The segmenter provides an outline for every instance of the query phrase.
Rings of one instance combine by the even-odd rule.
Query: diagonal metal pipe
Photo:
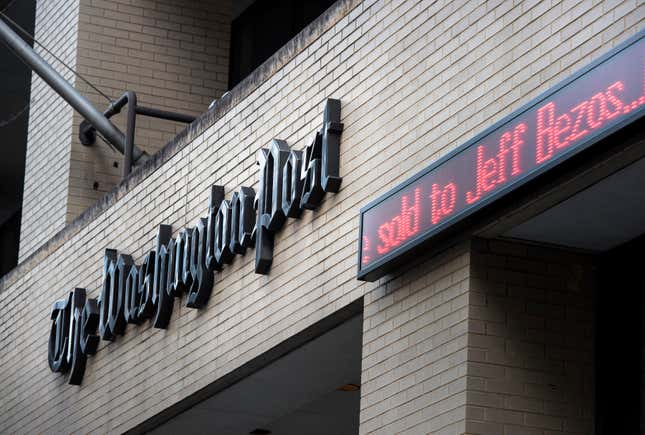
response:
[[[120,153],[125,153],[126,138],[124,134],[100,111],[93,106],[88,99],[83,96],[72,86],[40,56],[0,18],[0,40],[4,43],[51,87],[104,136]],[[147,159],[147,154],[138,148],[133,146],[132,161],[136,162],[142,158]]]

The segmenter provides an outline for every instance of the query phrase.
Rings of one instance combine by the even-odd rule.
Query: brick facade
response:
[[[139,104],[157,109],[173,111],[196,116],[206,111],[210,102],[226,92],[228,81],[228,49],[230,41],[230,2],[219,0],[198,1],[174,0],[95,1],[81,0],[78,41],[78,71],[114,100],[128,90],[136,91]],[[85,148],[74,134],[70,167],[69,193],[67,203],[67,222],[70,222],[117,185],[121,178],[123,156],[98,139],[95,146]],[[185,128],[186,124],[141,116],[137,116],[135,144],[152,155]],[[110,103],[80,80],[76,85],[98,108],[105,109]],[[126,106],[121,114],[112,118],[117,126],[125,132]],[[84,118],[75,112],[74,132]]]
[[[469,325],[470,246],[459,246],[429,261],[419,262],[365,295],[360,427],[362,433],[386,434],[403,433],[462,434],[466,427],[468,387]]]
[[[197,116],[206,110],[210,102],[226,92],[228,77],[228,49],[230,37],[230,3],[222,0],[211,0],[202,2],[158,0],[110,1],[77,0],[72,2],[37,1],[36,38],[114,101],[127,90],[135,90],[140,105]],[[29,137],[20,249],[19,260],[24,260],[51,237],[117,185],[121,178],[123,156],[100,139],[91,147],[82,146],[78,138],[78,127],[83,119],[34,73],[32,104],[30,110]],[[152,155],[185,128],[186,124],[138,116],[135,144]],[[57,70],[102,112],[110,103],[83,81],[54,61]],[[125,133],[126,108],[112,120]],[[52,61],[51,56],[44,54],[45,59]]]
[[[64,100],[39,77],[33,73],[32,80],[29,115],[21,227],[19,261],[23,260],[38,247],[56,234],[66,223],[66,203],[69,192],[71,142],[74,111]],[[72,68],[76,66],[79,0],[70,1],[60,0],[56,1],[39,2],[36,9],[35,28],[35,38]],[[75,83],[76,77],[40,47],[36,46],[35,50],[71,83]]]
[[[514,243],[480,240],[473,244],[469,298],[468,376],[470,381],[467,399],[469,410],[466,432],[476,434],[509,434],[520,433],[536,435],[593,433],[594,390],[593,385],[593,296],[596,276],[592,257],[559,250]]]
[[[594,269],[592,257],[523,244],[475,239],[471,243],[455,247],[432,260],[416,262],[365,296],[362,393],[361,400],[361,433],[390,434],[522,434],[541,435],[588,434],[593,432],[593,311]]]
[[[242,82],[248,92],[207,114],[208,125],[179,139],[157,164],[140,170],[86,220],[82,220],[23,265],[0,281],[0,340],[6,350],[1,355],[0,432],[121,432],[137,425],[353,301],[365,297],[361,426],[362,433],[505,433],[555,434],[584,432],[589,423],[585,385],[590,347],[578,338],[588,335],[587,297],[580,261],[541,263],[538,251],[500,252],[492,245],[462,245],[436,258],[425,258],[415,267],[369,284],[355,280],[359,208],[639,30],[642,26],[644,6],[635,2],[572,3],[568,2],[341,1],[265,65],[262,80]],[[214,290],[207,307],[198,311],[175,304],[169,330],[152,330],[150,323],[132,327],[114,343],[101,342],[97,355],[89,360],[83,387],[73,387],[48,370],[46,354],[51,304],[78,285],[87,288],[90,297],[99,296],[103,250],[109,247],[132,255],[138,264],[153,245],[158,224],[171,224],[175,234],[205,215],[210,184],[225,185],[227,198],[241,186],[257,187],[256,152],[277,137],[299,150],[320,126],[323,103],[328,96],[342,100],[341,192],[327,195],[318,209],[288,222],[277,235],[273,266],[269,275],[254,275],[252,250],[216,275]],[[64,225],[68,208],[52,203],[58,214],[50,218],[25,209],[21,261]],[[44,182],[35,164],[37,130],[30,129],[25,204],[38,205],[35,186]],[[67,184],[54,177],[47,187],[68,198]],[[69,143],[55,154],[73,153],[71,128],[59,134]],[[499,275],[490,271],[489,257],[508,265]],[[571,385],[562,383],[562,373],[581,369]],[[61,103],[61,116],[69,127],[73,114]],[[506,379],[521,379],[522,392],[504,384]],[[33,100],[47,90],[34,78]],[[66,181],[71,172],[67,166],[56,174]],[[36,32],[43,30],[40,4]],[[577,296],[572,312],[568,312],[571,295]],[[521,306],[528,319],[515,319]],[[45,115],[32,108],[31,120]],[[520,271],[523,283],[513,283]]]

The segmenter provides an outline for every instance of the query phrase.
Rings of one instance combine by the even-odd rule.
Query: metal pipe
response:
[[[128,103],[128,110],[126,122],[126,138],[125,147],[123,152],[124,156],[124,177],[128,175],[131,171],[132,163],[137,161],[143,158],[143,162],[148,159],[148,154],[142,151],[134,144],[134,136],[136,121],[137,98],[135,91],[126,91],[120,98],[112,102],[103,113],[105,117],[109,119],[113,116],[120,113],[123,107]],[[132,136],[128,145],[128,135]]]
[[[4,43],[50,86],[91,124],[122,153],[125,151],[125,135],[83,96],[60,75],[0,18],[0,38]],[[145,154],[140,150],[134,149],[133,156],[135,162]]]
[[[121,109],[128,103],[128,91],[126,91],[120,98],[112,102],[108,107],[103,113],[108,119],[117,114],[120,113]]]
[[[120,98],[112,102],[103,113],[106,118],[110,118],[115,115],[120,113],[123,107],[127,104],[128,108],[126,122],[126,131],[125,140],[123,170],[123,178],[127,177],[131,172],[133,159],[133,154],[135,149],[134,140],[136,125],[136,119],[137,99],[135,91],[126,91]]]
[[[135,92],[131,91],[127,91],[124,95],[127,99],[128,109],[127,116],[125,148],[124,151],[124,157],[123,178],[127,177],[131,171],[133,159],[134,144],[134,140],[136,120],[137,98]]]
[[[179,122],[188,123],[192,123],[196,118],[195,116],[182,114],[174,112],[167,111],[151,108],[143,106],[137,106],[137,114],[152,117],[174,121]]]
[[[75,109],[97,128],[104,136],[118,148],[123,150],[125,142],[125,138],[122,132],[104,117],[102,113],[93,106],[86,98],[81,95],[42,58],[21,38],[2,20],[0,20],[0,37],[8,46],[12,48],[17,55],[29,65],[31,69],[35,72],[59,94]]]

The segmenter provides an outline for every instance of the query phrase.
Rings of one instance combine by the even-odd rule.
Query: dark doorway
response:
[[[229,73],[229,90],[236,85],[309,24],[313,21],[335,2],[335,0],[257,0],[242,11],[235,9],[231,30],[231,49]],[[239,2],[245,6],[248,2]]]
[[[0,44],[0,110],[0,135],[2,139],[0,146],[0,277],[17,265],[20,233],[21,210],[24,179],[31,77],[31,72],[5,45]],[[32,35],[34,30],[35,8],[35,0],[22,0],[16,1],[0,0],[0,10]]]
[[[645,433],[645,276],[642,271],[645,245],[645,237],[642,236],[609,252],[601,257],[600,272],[600,285],[597,292],[596,303],[596,435],[637,435]]]

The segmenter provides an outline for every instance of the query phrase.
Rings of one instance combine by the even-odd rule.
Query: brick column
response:
[[[360,434],[382,434],[407,433],[460,434],[465,430],[467,384],[468,298],[470,252],[465,245],[402,272],[400,276],[390,280],[383,278],[377,287],[365,295],[360,425]]]
[[[591,433],[593,420],[593,269],[590,257],[559,250],[506,242],[475,240],[466,246],[462,246],[402,271],[394,278],[383,278],[365,297],[363,358],[360,419],[361,433],[413,433],[491,435],[529,434],[534,435],[579,435]]]
[[[590,434],[593,430],[593,304],[594,268],[590,257],[556,249],[550,249],[522,244],[493,241],[475,241],[471,255],[471,273],[469,299],[468,405],[470,410],[466,428],[469,434],[524,434],[539,435]]]
[[[36,74],[32,74],[26,155],[19,256],[19,261],[23,261],[31,253],[58,232],[66,224],[67,202],[69,191],[69,173],[74,111],[67,103]],[[35,21],[35,38],[72,68],[76,67],[79,4],[79,0],[37,1]],[[76,77],[68,71],[50,55],[36,45],[35,50],[72,84],[76,84]]]

